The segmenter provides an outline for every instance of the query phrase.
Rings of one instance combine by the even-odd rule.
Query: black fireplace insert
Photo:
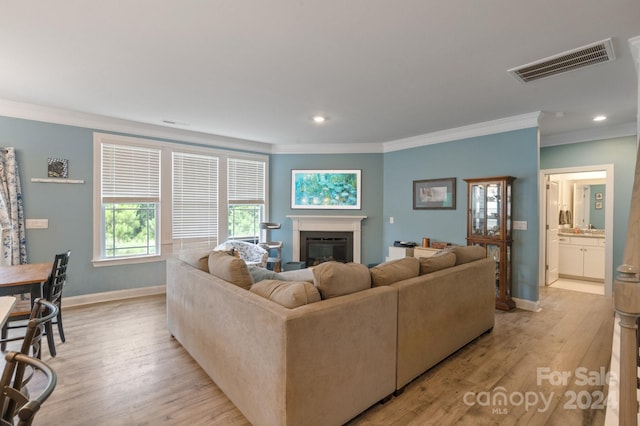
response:
[[[345,263],[353,261],[353,232],[313,231],[302,231],[300,234],[300,260],[305,262],[307,267],[315,266],[328,261],[336,261]]]

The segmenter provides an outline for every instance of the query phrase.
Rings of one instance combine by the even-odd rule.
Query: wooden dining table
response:
[[[0,266],[0,296],[14,295],[22,293],[30,293],[32,303],[37,298],[43,296],[43,284],[48,278],[53,266],[53,262],[44,262],[42,263],[25,264],[6,266]]]
[[[0,296],[0,328],[2,328],[6,322],[8,318],[11,311],[16,303],[16,297],[12,296]]]

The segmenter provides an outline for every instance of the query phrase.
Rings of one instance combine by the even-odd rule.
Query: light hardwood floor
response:
[[[461,424],[602,425],[605,413],[603,409],[571,409],[571,392],[583,398],[575,404],[585,404],[587,397],[595,402],[599,391],[606,393],[606,387],[598,385],[582,385],[574,375],[576,368],[583,367],[587,372],[608,371],[614,318],[611,300],[602,296],[544,287],[541,291],[542,311],[537,313],[525,311],[497,312],[494,331],[477,339],[408,385],[402,394],[383,405],[376,405],[351,421],[348,425],[438,425]],[[249,423],[166,330],[165,296],[155,296],[64,310],[66,343],[57,345],[58,357],[50,358],[46,349],[43,358],[59,373],[58,387],[36,417],[35,425],[245,425]],[[537,370],[547,368],[550,373],[568,371],[572,373],[566,385],[554,385],[545,380],[538,384]],[[485,396],[496,396],[502,390],[510,400],[506,405],[479,404]],[[533,403],[534,394],[550,400],[548,407],[540,400],[526,411],[520,395]]]

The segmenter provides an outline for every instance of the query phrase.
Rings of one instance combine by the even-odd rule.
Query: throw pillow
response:
[[[321,300],[320,294],[313,284],[306,282],[295,282],[275,280],[264,280],[253,285],[250,289],[250,291],[275,302],[287,308],[291,309]]]
[[[451,267],[453,267],[456,263],[456,254],[452,252],[442,252],[444,253],[433,255],[435,256],[421,258],[419,259],[420,267],[420,275],[426,274]]]
[[[214,250],[215,252],[224,253],[229,254],[227,255],[233,256],[239,258],[239,252],[235,248],[231,248],[229,249],[222,249]]]
[[[413,257],[406,257],[404,258],[391,260],[371,268],[370,271],[373,287],[382,286],[386,286],[394,283],[400,281],[418,276],[420,271],[420,263],[418,259]]]
[[[183,251],[178,255],[178,259],[195,267],[205,272],[209,272],[208,262],[210,250],[204,252],[201,250],[191,250],[189,251]]]
[[[365,265],[354,263],[342,263],[334,261],[325,262],[313,268],[314,284],[321,294],[322,299],[327,299],[357,292],[371,287],[371,276],[368,269]]]
[[[254,283],[257,283],[264,280],[278,280],[282,281],[285,280],[280,274],[265,268],[260,267],[253,265],[248,265],[248,270],[252,278]]]
[[[210,253],[208,261],[209,273],[215,276],[245,289],[249,289],[253,283],[251,276],[245,263],[242,259],[231,256],[224,252],[214,252],[216,251]]]
[[[452,251],[456,254],[456,261],[455,265],[459,265],[481,259],[486,257],[486,249],[481,246],[474,245],[470,246],[455,246]]]

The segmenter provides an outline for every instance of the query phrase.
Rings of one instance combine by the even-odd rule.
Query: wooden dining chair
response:
[[[0,425],[21,426],[28,426],[32,424],[35,417],[42,405],[49,397],[55,389],[57,382],[57,376],[54,370],[46,363],[39,359],[16,352],[8,352],[5,357],[6,363],[0,381],[0,405],[3,409]],[[38,386],[37,395],[26,387],[23,378],[25,372],[28,368],[41,373],[45,378],[43,386]]]
[[[41,351],[42,347],[41,343],[42,337],[45,333],[45,324],[50,323],[58,314],[59,309],[55,304],[43,299],[37,298],[34,302],[26,327],[26,331],[24,335],[0,338],[0,345],[3,352],[6,348],[7,343],[21,340],[22,344],[19,352],[37,358],[41,358]]]
[[[55,255],[52,270],[43,286],[43,298],[57,306],[57,314],[55,320],[62,343],[66,341],[63,328],[61,304],[62,298],[62,292],[66,279],[67,266],[70,256],[70,251]],[[18,302],[16,306],[10,314],[7,321],[3,327],[0,335],[1,339],[7,339],[8,330],[12,329],[25,327],[25,324],[18,324],[19,321],[23,321],[29,319],[32,311],[30,302],[26,300]],[[53,321],[47,321],[44,325],[51,357],[56,355],[55,343],[53,333]],[[5,346],[0,344],[0,349],[4,350]]]
[[[56,352],[53,331],[53,323],[56,322],[61,341],[65,343],[66,339],[64,333],[62,318],[62,310],[61,308],[63,288],[66,282],[68,261],[70,257],[70,249],[65,253],[57,254],[55,257],[52,271],[43,287],[43,295],[46,300],[56,305],[58,310],[55,321],[45,322],[45,328],[49,349],[51,356],[55,356]]]
[[[10,342],[22,340],[22,345],[19,353],[38,359],[41,359],[41,351],[42,347],[41,343],[44,332],[44,324],[55,318],[58,312],[57,306],[43,299],[39,298],[35,301],[27,326],[25,336],[18,336],[0,340],[3,346]],[[27,365],[25,365],[18,370],[18,381],[20,385],[17,389],[21,389],[21,393],[28,393],[27,385],[35,376],[37,369]],[[4,417],[9,403],[5,400],[0,406],[3,409],[0,412],[0,420]],[[0,392],[0,398],[2,398],[1,391]]]

